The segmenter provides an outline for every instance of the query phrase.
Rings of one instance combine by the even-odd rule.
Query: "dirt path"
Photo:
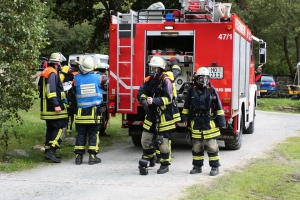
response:
[[[0,189],[1,187],[0,199],[8,200],[13,199],[100,199],[108,200],[123,199],[133,200],[138,199],[144,200],[163,199],[178,199],[182,194],[184,188],[195,183],[201,183],[205,184],[219,177],[210,177],[208,174],[210,170],[208,164],[208,160],[206,155],[202,174],[190,175],[189,172],[192,167],[192,159],[190,146],[174,140],[173,144],[172,163],[170,170],[167,174],[160,175],[155,172],[159,166],[150,169],[148,176],[140,176],[138,170],[138,162],[142,152],[140,147],[135,147],[129,139],[99,154],[102,160],[101,164],[91,166],[87,164],[88,156],[84,157],[84,163],[79,166],[75,165],[73,160],[64,160],[59,164],[44,164],[38,168],[30,171],[6,174],[4,173],[0,174]],[[238,168],[254,158],[262,156],[277,143],[291,136],[299,135],[299,130],[300,114],[294,114],[274,113],[261,111],[257,111],[257,114],[254,134],[248,135],[243,134],[243,140],[242,149],[235,151],[220,151],[221,162],[220,175],[224,174],[230,170]]]

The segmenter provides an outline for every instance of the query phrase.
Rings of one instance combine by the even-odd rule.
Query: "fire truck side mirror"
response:
[[[259,48],[263,48],[266,49],[266,42],[259,42]]]
[[[266,49],[264,48],[260,48],[259,51],[259,64],[265,64],[266,62]]]

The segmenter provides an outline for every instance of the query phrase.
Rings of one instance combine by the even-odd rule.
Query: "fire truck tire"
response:
[[[255,115],[254,113],[253,121],[250,123],[248,128],[244,130],[244,132],[242,133],[247,134],[253,134],[254,133],[255,121]]]
[[[241,148],[242,142],[243,129],[244,125],[244,120],[241,120],[240,127],[240,131],[237,136],[234,140],[225,141],[225,149],[230,150],[237,150]]]
[[[141,135],[132,135],[134,136],[130,136],[132,137],[132,141],[135,147],[136,146],[141,146]]]

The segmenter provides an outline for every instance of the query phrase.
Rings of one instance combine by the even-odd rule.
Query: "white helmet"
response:
[[[82,62],[82,65],[79,65],[79,68],[82,74],[86,74],[94,70],[95,64],[95,62],[92,56],[88,56],[84,58]]]
[[[109,65],[105,63],[100,63],[100,64],[95,66],[95,70],[102,69],[106,69],[106,71],[109,67]]]
[[[202,86],[206,87],[209,82],[209,70],[205,67],[200,67],[197,71],[195,75],[196,76],[195,79],[196,83],[200,86]]]
[[[197,71],[195,75],[196,76],[209,76],[209,70],[205,67],[200,67]]]
[[[161,57],[157,56],[153,56],[150,61],[149,66],[152,67],[158,67],[163,69],[164,71],[166,66],[166,61]]]
[[[60,53],[53,53],[50,55],[49,62],[50,63],[57,63],[61,62],[66,61],[66,58]]]

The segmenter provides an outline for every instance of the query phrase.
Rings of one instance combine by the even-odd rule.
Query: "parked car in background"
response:
[[[269,74],[262,74],[261,80],[260,93],[261,97],[279,97],[280,95],[278,88],[278,87],[277,83],[276,83],[273,75]]]
[[[43,71],[47,66],[47,65],[48,64],[44,63],[48,61],[48,58],[44,57],[40,57],[39,59],[40,63],[37,70],[39,71]]]

